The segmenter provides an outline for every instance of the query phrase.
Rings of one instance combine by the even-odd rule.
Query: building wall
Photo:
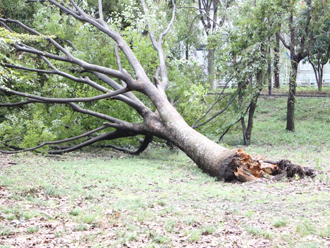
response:
[[[307,62],[307,63],[300,62],[298,68],[297,81],[296,79],[297,85],[298,86],[309,86],[313,87],[313,86],[317,87],[315,76],[313,68],[311,64]],[[282,68],[280,76],[280,84],[283,85],[287,85],[289,81],[289,75],[290,69],[288,64],[287,64],[282,67]],[[323,78],[324,84],[325,86],[329,86],[330,80],[330,64],[328,63],[324,66],[323,71]]]

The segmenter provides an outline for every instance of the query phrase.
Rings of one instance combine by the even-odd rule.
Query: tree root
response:
[[[258,178],[267,178],[273,181],[280,181],[285,177],[289,179],[299,179],[307,177],[315,177],[315,170],[311,169],[307,167],[302,167],[298,165],[292,163],[288,160],[281,160],[277,162],[267,161],[263,160],[263,158],[258,156],[251,156],[243,151],[242,149],[239,149],[234,155],[226,159],[222,165],[221,174],[217,177],[221,180],[223,180],[226,182],[245,182],[255,180]]]

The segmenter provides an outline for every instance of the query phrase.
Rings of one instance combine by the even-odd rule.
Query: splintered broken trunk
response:
[[[285,176],[289,178],[293,178],[297,177],[302,178],[306,176],[314,176],[314,171],[308,168],[304,168],[298,165],[293,164],[287,160],[282,160],[278,162],[267,161],[259,156],[250,156],[241,149],[237,149],[231,150],[221,146],[212,141],[192,128],[178,115],[175,118],[175,112],[171,111],[171,118],[166,124],[162,123],[163,125],[161,132],[164,138],[170,141],[178,147],[190,157],[197,165],[200,169],[212,176],[216,177],[220,180],[228,182],[236,181],[243,182],[254,180],[258,178],[265,177],[275,180],[280,180]]]
[[[271,179],[275,181],[279,181],[284,177],[291,178],[295,178],[314,177],[316,173],[312,169],[293,164],[288,160],[281,160],[277,162],[269,161],[264,160],[264,158],[259,156],[251,156],[245,152],[244,153],[242,149],[238,149],[236,153],[232,157],[227,159],[228,162],[222,165],[223,169],[222,177],[220,179],[227,181],[236,181],[245,182],[254,180],[262,177]]]
[[[287,160],[282,160],[278,162],[265,161],[262,157],[251,156],[239,149],[230,150],[212,141],[189,126],[171,105],[164,101],[162,105],[158,110],[163,119],[158,121],[154,118],[144,123],[148,128],[152,132],[159,137],[168,140],[174,144],[190,157],[197,165],[201,170],[219,179],[228,182],[237,181],[244,182],[254,180],[261,177],[273,178],[275,180],[279,180],[285,176],[291,178],[298,176],[300,178],[307,176],[314,176],[314,171],[294,164]]]

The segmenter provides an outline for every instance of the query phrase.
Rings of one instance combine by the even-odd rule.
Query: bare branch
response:
[[[190,8],[195,9],[199,11],[200,11],[200,13],[196,15],[199,17],[203,14],[205,14],[206,15],[208,20],[212,22],[214,23],[212,24],[219,26],[217,27],[221,27],[221,25],[216,21],[209,16],[208,16],[206,11],[200,8],[192,6],[177,6],[177,8]]]
[[[172,17],[170,23],[168,25],[167,29],[163,32],[160,34],[159,41],[160,45],[162,42],[163,37],[168,33],[173,25],[175,18],[176,7],[175,2],[176,1],[172,0],[173,9],[172,10]]]
[[[284,38],[283,38],[281,34],[278,33],[278,36],[284,46],[288,49],[290,49],[290,47],[286,42]]]
[[[59,70],[52,65],[48,59],[47,59],[43,56],[41,56],[42,58],[53,70],[51,71],[39,69],[35,69],[27,67],[14,65],[3,63],[2,65],[8,68],[12,68],[20,70],[24,70],[34,72],[36,72],[48,74],[56,74],[67,78],[73,81],[81,83],[84,83],[104,93],[109,92],[109,89],[98,84],[87,77],[83,78],[82,77],[78,78],[73,76],[72,75]]]
[[[103,14],[102,1],[103,0],[100,0],[98,1],[99,5],[99,16],[100,20],[104,20]]]
[[[87,71],[94,71],[98,72],[118,78],[130,83],[130,87],[134,88],[135,86],[135,80],[125,71],[120,71],[93,64],[88,63],[82,60],[72,57],[69,59],[65,57],[60,56],[41,51],[34,48],[29,47],[25,45],[20,45],[14,44],[15,48],[19,51],[24,51],[30,53],[35,54],[46,57],[51,59],[63,61],[79,65]]]
[[[93,144],[100,141],[105,140],[108,134],[102,134],[94,138],[88,140],[84,142],[79,144],[65,149],[57,150],[48,151],[48,154],[62,154],[68,152],[74,151]]]
[[[150,81],[145,73],[143,68],[136,57],[133,52],[122,37],[116,32],[110,29],[106,22],[99,20],[97,20],[89,16],[85,13],[83,11],[74,1],[70,0],[70,3],[75,7],[78,12],[77,13],[53,0],[47,0],[69,14],[82,21],[84,21],[94,26],[106,34],[116,42],[127,58],[136,74],[137,78],[142,80],[145,83],[149,82],[151,85]],[[106,67],[101,70],[89,69],[82,65],[82,62],[78,63],[75,63],[81,66],[87,70],[94,70],[99,72],[105,74],[119,78],[123,80],[128,84],[130,88],[136,85],[138,83],[126,72],[121,72],[118,76],[111,73],[106,72]]]
[[[131,128],[135,127],[134,124],[118,119],[107,115],[80,107],[72,102],[69,102],[67,103],[74,111],[89,115],[106,120],[112,123],[111,126],[111,127],[115,127],[116,128],[129,130]],[[110,125],[107,124],[105,122],[104,125],[110,126]]]
[[[30,100],[20,102],[12,103],[0,103],[0,107],[10,107],[19,106],[31,103],[37,103],[35,102],[42,103],[44,102],[33,99],[28,99]]]
[[[158,42],[154,35],[152,30],[152,26],[149,20],[148,22],[149,34],[150,40],[151,40],[155,50],[157,51],[158,55],[159,64],[161,79],[162,81],[158,84],[156,86],[160,91],[161,94],[166,97],[166,96],[165,92],[168,86],[169,81],[168,80],[168,75],[166,67],[165,59],[165,55],[162,46],[162,42],[163,36],[165,36],[169,31],[173,24],[175,16],[175,10],[176,6],[175,5],[174,0],[172,0],[173,4],[172,18],[170,23],[167,28],[160,36]],[[144,13],[147,14],[148,10],[147,6],[144,0],[140,0],[143,8]]]
[[[68,62],[70,62],[67,58],[60,56],[56,55],[46,52],[41,51],[23,44],[15,44],[13,45],[17,51],[21,51],[30,53],[42,56],[56,60]]]
[[[7,19],[0,18],[0,20],[4,22],[15,23],[15,24],[20,26],[24,29],[35,35],[39,36],[43,36],[40,33],[33,29],[29,27],[17,20]],[[73,57],[70,53],[54,40],[50,37],[43,37],[47,40],[52,44],[58,49],[65,54],[67,58],[71,59]]]
[[[115,131],[108,133],[99,135],[98,137],[93,138],[75,146],[68,148],[60,150],[48,151],[49,154],[61,154],[63,153],[72,151],[77,150],[103,140],[112,140],[120,138],[130,137],[138,135],[138,133],[133,132],[129,132],[121,130],[115,130]]]
[[[12,33],[14,31],[2,21],[0,21],[1,24],[8,30]],[[1,19],[0,18],[0,20],[1,20]]]
[[[104,67],[88,63],[77,58],[72,55],[64,48],[53,39],[50,37],[45,37],[45,39],[49,41],[52,45],[65,54],[66,57],[64,57],[44,52],[28,46],[23,44],[14,44],[15,48],[19,51],[23,51],[35,54],[49,58],[76,64],[82,67],[86,70],[91,71],[96,71],[112,76],[116,77],[126,82],[130,82],[130,87],[133,87],[135,84],[135,80],[125,71],[119,71]],[[5,22],[14,23],[20,26],[33,34],[38,36],[42,36],[40,33],[29,27],[19,21],[10,19],[6,19],[0,18],[0,21]],[[98,28],[102,28],[97,22],[96,24]],[[108,35],[109,31],[108,29],[104,30]],[[85,13],[83,17],[88,17]],[[55,1],[48,0],[53,3]],[[60,5],[66,10],[62,5]],[[123,39],[117,34],[121,39]],[[133,53],[131,54],[135,57]],[[89,16],[89,19],[92,20]]]
[[[71,45],[72,49],[73,48],[76,52],[77,50],[73,43],[70,41],[66,39],[64,41]]]
[[[18,92],[19,91],[10,90],[0,87],[0,90],[4,92],[11,93],[19,96],[26,97],[39,100],[44,102],[55,103],[60,103],[79,102],[88,102],[109,98],[126,92],[129,90],[126,88],[124,88],[105,94],[92,97],[84,98],[53,98],[41,97],[39,96],[26,93]]]
[[[211,106],[205,113],[201,118],[197,119],[193,125],[192,124],[192,128],[195,128],[195,125],[208,114],[219,101],[223,99],[223,97],[222,97],[225,90],[228,84],[232,79],[233,77],[228,80],[227,81],[224,86],[222,90],[218,95],[217,99],[215,101]]]
[[[155,76],[154,77],[158,79],[160,71],[160,67],[158,65],[155,73]]]
[[[37,146],[29,148],[23,149],[21,149],[17,151],[1,151],[1,152],[9,154],[21,152],[32,151],[45,146],[48,145],[52,145],[59,144],[75,140],[88,136],[94,133],[102,130],[107,128],[109,127],[105,125],[103,126],[102,126],[93,130],[92,130],[80,135],[66,139],[61,140],[57,141],[50,141],[44,142],[41,144]]]
[[[115,51],[115,53],[117,61],[118,68],[121,72],[122,68],[121,62],[118,50],[118,46],[117,43],[114,47]]]
[[[35,30],[29,27],[17,20],[9,19],[0,18],[0,21],[3,23],[13,23],[20,26],[24,29],[35,35],[40,36],[41,36],[41,34]]]
[[[243,87],[239,87],[236,93],[223,109],[215,114],[204,122],[194,126],[193,128],[197,128],[206,124],[210,121],[214,119],[216,117],[223,113],[231,104],[236,98],[240,92],[242,88]]]
[[[14,65],[6,63],[1,63],[1,65],[5,67],[10,68],[16,69],[29,71],[34,72],[44,73],[49,74],[55,74],[55,71],[51,71],[39,69],[36,69],[22,66]]]
[[[244,117],[247,113],[250,108],[251,104],[251,102],[246,109],[244,113],[241,117],[228,127],[224,133],[219,137],[218,143],[219,143],[228,131],[236,124],[240,121],[241,121],[242,117],[243,119]]]
[[[130,154],[134,155],[138,155],[144,151],[152,141],[153,140],[153,136],[151,135],[146,135],[144,140],[143,141],[141,145],[136,151],[132,151],[128,149],[119,147],[112,145],[103,145],[100,147],[109,147],[114,149],[120,151]]]
[[[122,67],[120,58],[118,50],[118,46],[119,45],[115,44],[114,49],[115,49],[115,53],[117,61],[117,63],[119,71],[122,71],[123,68]],[[124,87],[128,86],[127,85],[124,81],[121,80],[121,82],[123,86]]]
[[[151,111],[131,92],[129,92],[113,97],[113,99],[121,100],[136,110],[137,110],[140,115],[143,116],[148,112]],[[112,79],[101,73],[95,72],[92,73],[95,75],[101,80],[106,83],[110,86],[116,90],[123,88],[117,82]]]

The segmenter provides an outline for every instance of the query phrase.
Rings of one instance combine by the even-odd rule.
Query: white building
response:
[[[313,87],[317,87],[317,84],[314,71],[312,66],[309,62],[305,63],[301,61],[299,64],[298,69],[297,79],[296,80],[297,86],[308,87],[306,86]],[[280,84],[283,85],[287,85],[289,81],[290,65],[290,63],[289,58],[287,62],[284,66],[282,66],[280,77]],[[330,86],[330,64],[328,63],[324,66],[323,71],[323,86]]]
[[[299,64],[298,69],[297,79],[296,80],[297,86],[306,87],[317,87],[317,84],[314,71],[312,66],[309,62],[305,63],[301,61]],[[281,62],[280,85],[283,86],[288,85],[289,81],[290,73],[290,60],[288,57],[283,55],[281,59],[282,63]],[[194,56],[195,58],[204,68],[205,73],[207,74],[207,70],[206,55],[205,45],[197,49],[196,50]],[[330,63],[327,63],[323,69],[323,86],[328,87],[330,86]],[[225,87],[225,82],[220,80],[217,83],[217,87]],[[235,85],[235,82],[229,82],[228,87],[230,88]],[[217,77],[214,78],[218,81]]]

